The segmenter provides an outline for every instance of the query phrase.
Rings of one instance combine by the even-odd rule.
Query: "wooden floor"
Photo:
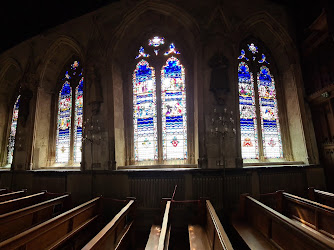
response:
[[[233,225],[243,239],[248,245],[251,249],[257,250],[278,249],[280,249],[275,246],[268,240],[259,232],[248,225],[244,222],[236,220],[234,222],[233,220]]]

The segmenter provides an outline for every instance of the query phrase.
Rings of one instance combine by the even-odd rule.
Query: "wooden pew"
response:
[[[284,214],[284,215],[310,227],[334,239],[334,208],[300,197],[281,191],[277,191],[276,193],[268,194],[266,199],[271,196],[275,198],[271,200],[276,201],[275,209],[279,212]],[[262,200],[266,203],[262,195]]]
[[[98,223],[102,216],[103,198],[101,197],[97,197],[87,202],[29,229],[19,234],[0,243],[0,249],[79,249],[87,243],[87,241],[97,233],[101,227]],[[97,235],[101,237],[101,241],[94,241],[98,246],[105,243],[104,240],[108,243],[110,235],[121,237],[120,242],[125,238],[127,234],[126,232],[121,236],[120,231],[126,231],[128,232],[131,227],[132,221],[129,225],[122,223],[128,222],[127,219],[129,208],[133,208],[133,201],[130,201],[122,211],[127,210],[127,212],[117,214],[120,215],[117,220],[113,220]]]
[[[93,249],[126,249],[130,241],[129,237],[132,226],[134,221],[135,199],[131,199],[122,209],[103,229],[91,240],[83,247],[84,250]]]
[[[42,192],[23,197],[2,202],[0,202],[0,214],[3,214],[29,206],[45,201],[49,199],[58,197],[62,195],[64,195],[64,193],[51,193],[44,191]]]
[[[309,186],[308,191],[309,199],[322,204],[333,207],[334,209],[334,194],[327,192],[315,189],[316,188],[310,187]]]
[[[233,225],[251,249],[279,249],[277,248],[286,249],[334,249],[334,240],[330,239],[318,232],[309,230],[293,220],[278,212],[255,199],[247,195],[242,195],[240,199],[240,210],[243,221],[235,220],[233,221]]]
[[[210,201],[206,199],[197,200],[177,201],[169,199],[163,199],[162,204],[165,204],[164,209],[163,217],[161,225],[152,225],[150,234],[145,250],[159,249],[158,250],[168,249],[170,238],[175,244],[174,248],[184,248],[186,244],[182,244],[178,245],[173,238],[176,234],[180,234],[179,230],[185,225],[188,230],[188,237],[183,238],[182,240],[189,240],[190,249],[204,250],[233,249],[229,239],[225,232],[223,227]],[[181,224],[176,222],[181,220]],[[173,209],[173,213],[171,213],[172,207]]]
[[[203,214],[205,216],[205,220],[204,224],[190,225],[188,227],[189,235],[190,249],[195,249],[204,250],[208,249],[215,250],[222,249],[226,250],[233,249],[232,245],[216,213],[214,208],[209,200],[201,200],[202,203],[206,203],[201,205],[205,210]]]
[[[171,199],[164,199],[166,198],[162,199],[163,215],[161,224],[157,225],[155,224],[151,226],[151,228],[148,241],[147,242],[145,249],[148,250],[158,249],[159,250],[168,249],[171,229],[170,222],[170,221]]]
[[[23,196],[26,195],[27,190],[25,189],[24,189],[20,191],[13,192],[2,194],[0,196],[0,202],[6,201],[9,200],[18,198]]]
[[[0,215],[0,241],[6,239],[24,231],[25,230],[50,218],[69,208],[70,204],[70,195],[66,194],[53,199],[48,200],[40,203],[7,213]]]
[[[0,195],[3,194],[10,192],[5,188],[0,188]]]

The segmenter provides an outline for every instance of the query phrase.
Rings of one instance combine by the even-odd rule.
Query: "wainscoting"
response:
[[[34,193],[44,189],[53,192],[71,192],[74,204],[79,204],[95,196],[100,195],[117,198],[136,197],[138,202],[138,209],[160,209],[160,200],[164,197],[171,197],[177,184],[174,200],[195,199],[208,196],[217,210],[233,211],[237,210],[240,194],[249,193],[256,197],[261,193],[273,192],[281,189],[297,195],[306,196],[308,186],[314,186],[319,189],[326,190],[323,167],[315,166],[287,166],[275,167],[258,167],[237,169],[215,170],[190,169],[174,170],[131,170],[109,171],[36,171],[0,171],[0,187],[5,187],[15,190],[27,188],[29,193]]]

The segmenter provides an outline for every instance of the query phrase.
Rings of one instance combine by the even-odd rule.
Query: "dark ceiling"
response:
[[[0,41],[0,53],[18,44],[23,41],[41,33],[50,28],[54,27],[67,21],[93,11],[117,0],[72,1],[68,0],[65,4],[61,1],[42,0],[26,1],[17,1],[13,0],[1,3],[0,10],[0,27],[2,34]],[[301,41],[304,34],[304,31],[321,12],[321,7],[320,0],[317,1],[313,0],[311,2],[299,0],[270,0],[284,6],[295,20],[297,33],[297,37]]]

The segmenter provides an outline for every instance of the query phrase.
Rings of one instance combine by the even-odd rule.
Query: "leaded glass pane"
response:
[[[275,84],[274,79],[269,70],[266,66],[262,66],[257,76],[258,86],[259,100],[261,119],[262,136],[263,144],[264,156],[267,158],[279,158],[283,157],[280,128],[279,121],[277,104]]]
[[[77,163],[81,162],[82,140],[82,129],[83,109],[83,90],[84,78],[81,78],[79,84],[76,88],[75,110],[75,122],[74,127],[75,125],[74,132],[74,162]]]
[[[253,76],[249,69],[248,65],[244,62],[240,62],[238,69],[239,95],[240,122],[241,136],[241,143],[242,157],[245,159],[253,159],[259,157],[258,142],[258,137],[256,115],[255,96],[254,89]]]
[[[18,117],[20,100],[20,96],[18,96],[13,108],[13,112],[10,130],[9,141],[8,146],[7,163],[12,165],[13,157],[15,142],[15,138],[17,126]]]
[[[162,131],[163,153],[163,160],[180,159],[187,159],[187,124],[186,101],[185,73],[185,69],[175,57],[172,57],[167,60],[166,64],[161,71],[161,88],[162,110]]]
[[[59,94],[58,111],[57,137],[56,144],[56,163],[67,163],[70,158],[70,147],[71,125],[71,113],[72,93],[70,85],[67,80],[63,85],[63,86]]]
[[[155,72],[153,67],[149,67],[149,63],[142,59],[137,65],[133,75],[133,114],[134,136],[134,151],[135,161],[157,160],[158,156],[157,133],[157,121],[156,98],[156,91]]]

